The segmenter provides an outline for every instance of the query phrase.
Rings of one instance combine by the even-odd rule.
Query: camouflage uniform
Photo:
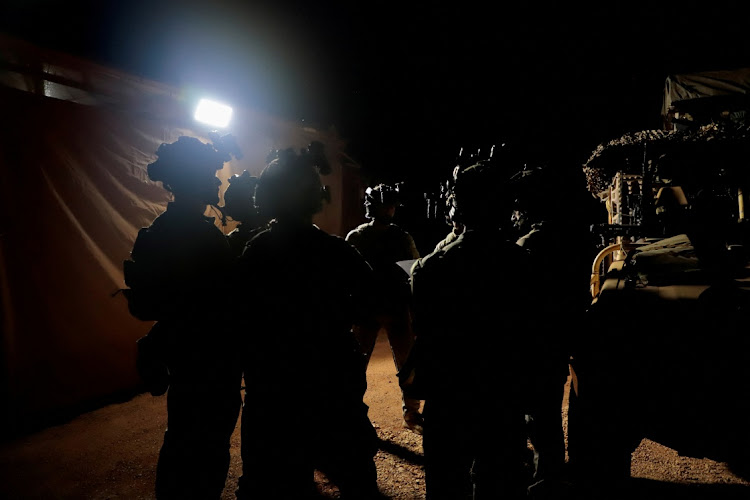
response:
[[[388,337],[396,369],[400,371],[404,364],[414,341],[414,335],[411,324],[409,276],[396,262],[417,259],[419,254],[412,236],[396,224],[380,225],[375,220],[360,225],[347,234],[346,240],[356,248],[374,269],[376,282],[375,289],[377,317],[375,321],[369,324],[359,325],[356,330],[357,338],[368,361],[373,351],[379,331],[384,329]],[[402,408],[405,418],[409,418],[411,414],[419,414],[420,400],[402,396]]]
[[[158,320],[148,336],[152,356],[163,360],[169,373],[167,398],[168,424],[157,465],[156,498],[201,499],[220,498],[224,487],[230,459],[230,438],[235,428],[241,405],[241,370],[231,329],[223,319],[222,312],[211,307],[210,298],[223,291],[219,288],[224,273],[230,271],[233,257],[225,236],[214,224],[213,218],[182,211],[171,202],[165,212],[157,217],[149,227],[140,230],[131,253],[131,266],[126,275],[131,313],[142,319]]]

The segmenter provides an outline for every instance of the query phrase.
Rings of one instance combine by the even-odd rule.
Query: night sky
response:
[[[507,3],[465,1],[448,3],[308,1],[301,2],[90,1],[61,3],[48,0],[6,0],[0,29],[46,47],[69,52],[131,73],[173,85],[203,87],[228,100],[322,127],[334,126],[349,143],[350,154],[375,176],[389,182],[446,177],[460,148],[487,150],[492,144],[513,143],[532,158],[554,158],[581,165],[597,145],[631,131],[661,127],[660,110],[665,78],[670,74],[747,66],[750,49],[740,2],[681,3],[669,2],[605,2],[595,7],[558,2],[551,7],[537,1],[510,8]]]

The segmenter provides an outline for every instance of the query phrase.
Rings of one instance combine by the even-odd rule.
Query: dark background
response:
[[[206,88],[222,98],[323,127],[334,126],[349,143],[350,154],[362,165],[369,180],[430,185],[448,177],[459,150],[487,152],[492,145],[512,144],[529,160],[552,158],[578,168],[597,145],[631,131],[662,127],[660,112],[665,78],[672,73],[724,69],[749,65],[750,47],[741,2],[603,2],[599,5],[527,2],[517,6],[506,3],[465,1],[446,3],[337,1],[219,1],[207,2],[158,0],[53,2],[49,0],[6,0],[0,29],[43,46],[73,53],[144,77],[176,85]]]

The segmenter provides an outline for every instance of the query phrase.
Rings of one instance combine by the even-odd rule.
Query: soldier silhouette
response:
[[[157,395],[167,392],[168,421],[157,465],[155,490],[157,499],[219,499],[223,490],[230,461],[230,438],[235,428],[241,405],[241,372],[232,330],[222,316],[206,300],[221,290],[222,275],[231,271],[233,256],[226,238],[214,223],[214,219],[204,216],[207,206],[217,204],[220,182],[216,173],[232,155],[196,138],[182,136],[175,143],[163,144],[156,151],[157,160],[147,166],[150,180],[159,181],[174,197],[165,210],[147,227],[139,231],[129,259],[125,265],[126,295],[131,313],[144,321],[157,321],[147,336],[139,340],[139,368],[151,393]]]
[[[326,174],[329,170],[321,144],[315,143],[299,153],[291,149],[277,151],[260,175],[255,198],[260,215],[272,219],[269,228],[255,236],[247,245],[240,260],[240,297],[257,312],[248,318],[241,350],[247,394],[260,403],[259,407],[245,406],[242,413],[242,451],[243,471],[236,494],[239,499],[254,498],[305,499],[315,495],[314,469],[323,470],[341,492],[341,498],[358,499],[379,498],[374,457],[377,447],[377,437],[368,416],[368,407],[363,401],[366,384],[365,365],[351,328],[368,313],[366,297],[371,287],[372,270],[360,254],[340,237],[328,234],[313,224],[313,216],[322,210],[327,193],[321,183],[319,172]]]
[[[237,226],[226,236],[234,254],[240,256],[244,250],[246,243],[256,234],[266,228],[268,220],[259,214],[254,203],[254,197],[258,179],[246,170],[239,175],[234,175],[228,179],[229,185],[224,194],[224,206],[220,207],[222,214],[222,223],[226,224],[228,218],[237,222]]]
[[[416,343],[409,360],[410,369],[401,379],[402,387],[424,398],[424,448],[427,500],[453,500],[461,498],[524,498],[526,483],[524,459],[526,455],[523,397],[527,387],[525,366],[528,338],[534,334],[529,328],[531,290],[528,278],[531,267],[528,254],[498,225],[499,215],[510,213],[510,199],[500,166],[488,161],[457,169],[453,189],[454,219],[466,227],[454,242],[416,261],[412,269],[412,292]]]
[[[397,208],[400,204],[398,187],[381,184],[366,190],[365,200],[366,216],[371,222],[361,224],[347,234],[346,238],[365,258],[374,270],[376,279],[374,293],[377,299],[377,313],[373,321],[358,325],[355,331],[359,342],[368,362],[373,351],[377,337],[382,328],[387,334],[397,372],[402,369],[414,340],[414,335],[411,325],[409,274],[397,264],[401,261],[413,260],[420,257],[412,235],[393,222]],[[402,412],[405,426],[419,434],[423,433],[423,420],[420,411],[421,401],[402,394]]]

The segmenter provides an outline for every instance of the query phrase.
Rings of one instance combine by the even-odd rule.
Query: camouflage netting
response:
[[[694,177],[696,169],[700,169],[701,175],[712,174],[728,175],[745,180],[750,179],[750,124],[737,124],[730,122],[709,124],[693,130],[676,131],[658,130],[648,130],[629,133],[599,146],[595,149],[583,167],[589,191],[595,195],[607,190],[613,178],[619,171],[632,174],[640,174],[649,160],[658,160],[667,156],[675,167],[677,176]]]

